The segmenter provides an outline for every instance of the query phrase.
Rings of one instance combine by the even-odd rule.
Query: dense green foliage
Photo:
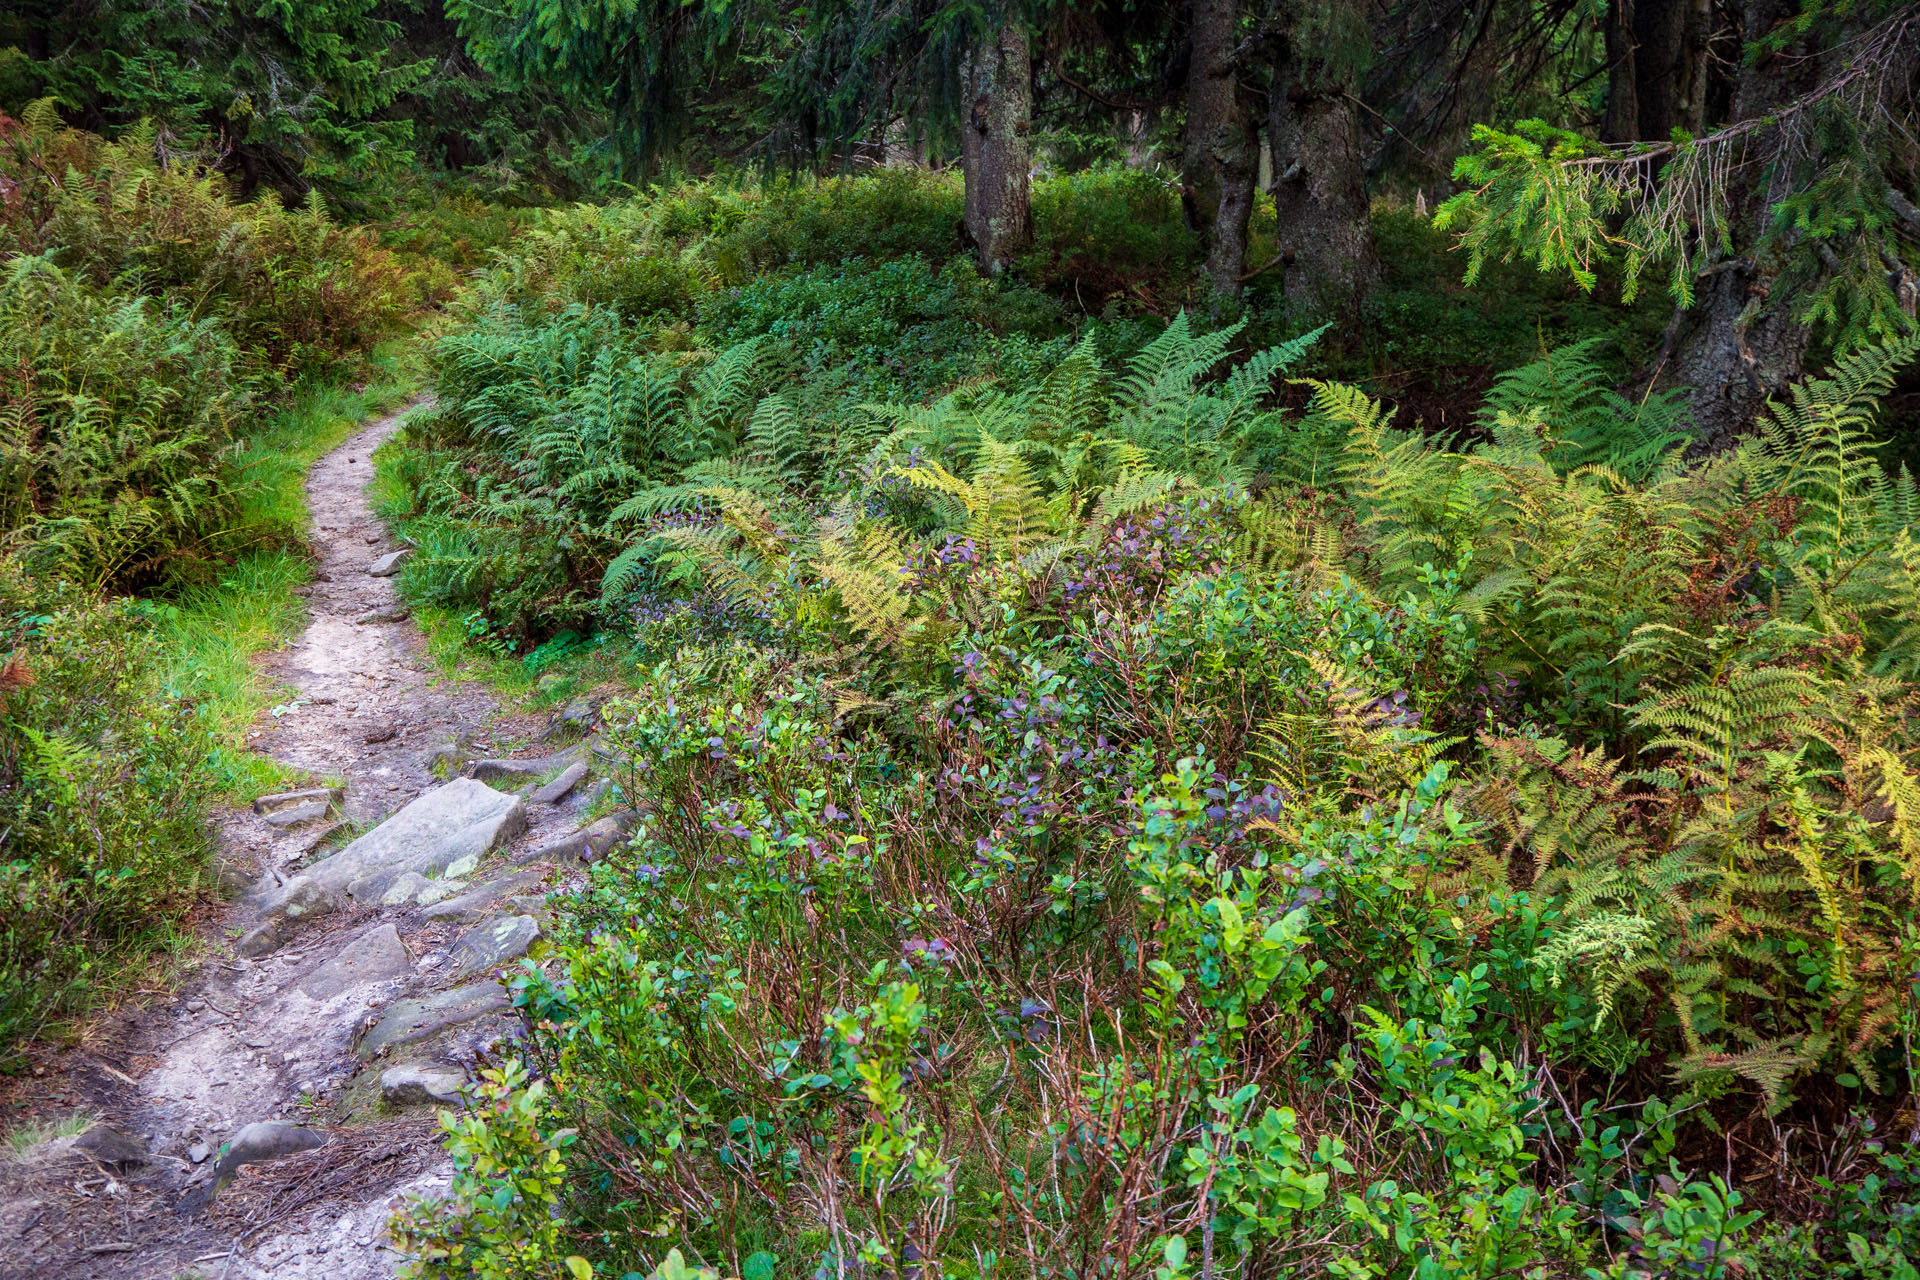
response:
[[[1873,1136],[1908,1093],[1920,785],[1910,767],[1920,495],[1875,462],[1872,416],[1911,347],[1874,348],[1801,388],[1743,448],[1690,460],[1677,396],[1621,397],[1593,341],[1556,348],[1495,380],[1470,426],[1423,432],[1352,385],[1288,382],[1333,335],[1250,344],[1251,326],[1079,320],[1043,291],[934,267],[911,234],[874,255],[834,260],[838,242],[797,232],[773,258],[736,257],[730,234],[764,202],[876,202],[912,189],[889,177],[866,191],[727,198],[695,191],[555,219],[485,274],[433,351],[440,410],[380,456],[391,512],[421,546],[402,587],[453,612],[476,642],[542,666],[589,634],[630,673],[605,730],[645,825],[562,904],[558,960],[514,979],[542,1096],[519,1093],[493,1152],[523,1150],[535,1182],[560,1158],[574,1235],[516,1271],[511,1248],[455,1251],[468,1222],[547,1221],[504,1166],[406,1222],[423,1276],[554,1273],[571,1250],[618,1274],[663,1266],[673,1245],[745,1277],[938,1266],[946,1274],[1321,1272],[1346,1276],[1730,1274],[1855,1253],[1860,1275],[1907,1275],[1908,1165]],[[1774,1126],[1799,1132],[1827,1165],[1771,1157]]]
[[[0,1060],[39,1026],[90,998],[128,957],[129,942],[151,943],[156,922],[195,898],[205,866],[204,804],[209,778],[203,769],[182,764],[204,760],[213,744],[193,706],[161,691],[151,614],[134,604],[102,602],[77,588],[49,588],[22,575],[14,561],[0,561],[0,648],[7,655],[0,676],[0,905]]]
[[[231,154],[247,180],[290,190],[364,182],[370,170],[395,167],[411,157],[412,123],[386,115],[399,93],[426,74],[426,64],[397,65],[386,55],[399,30],[375,0],[305,0],[301,3],[190,4],[177,0],[154,4],[108,0],[97,4],[30,3],[0,18],[0,40],[11,46],[0,60],[0,107],[43,96],[57,101],[83,124],[101,132],[151,119],[169,124],[174,148]]]
[[[0,589],[7,631],[0,675],[0,1050],[82,1001],[196,891],[205,792],[244,773],[170,645],[230,604],[284,611],[297,563],[248,557],[293,539],[298,468],[339,425],[299,416],[260,431],[286,384],[349,376],[413,306],[445,309],[424,345],[438,402],[379,455],[383,509],[418,549],[400,583],[423,612],[557,701],[591,670],[633,838],[568,886],[542,956],[511,980],[526,1032],[445,1122],[454,1184],[395,1222],[415,1277],[462,1277],[1275,1277],[1914,1276],[1920,861],[1920,490],[1888,460],[1880,414],[1917,349],[1913,127],[1920,10],[1785,0],[1522,5],[1510,0],[1148,6],[566,2],[35,4],[0,17],[0,118]],[[528,212],[475,194],[526,202],[668,174],[604,204]],[[384,222],[372,234],[336,226],[316,192]],[[1650,271],[1670,297],[1633,304]]]
[[[0,125],[0,496],[0,861],[0,1064],[45,1024],[114,994],[115,978],[152,951],[206,886],[208,805],[217,788],[258,784],[262,769],[230,758],[233,732],[254,711],[244,657],[288,626],[305,520],[300,465],[320,433],[310,379],[351,375],[403,319],[409,285],[402,270],[361,233],[334,225],[316,202],[289,210],[269,193],[253,205],[234,202],[220,178],[154,161],[148,134],[113,143],[66,129],[44,109]],[[292,399],[303,439],[262,429]]]
[[[146,136],[116,144],[63,128],[43,109],[21,124],[0,124],[0,168],[13,194],[0,209],[0,362],[0,443],[5,469],[0,535],[34,565],[96,586],[140,584],[230,552],[251,534],[236,524],[243,500],[223,459],[259,403],[275,399],[280,384],[364,354],[395,329],[405,309],[403,274],[360,233],[333,225],[317,202],[287,210],[270,194],[248,206],[231,201],[220,178],[154,163]]]

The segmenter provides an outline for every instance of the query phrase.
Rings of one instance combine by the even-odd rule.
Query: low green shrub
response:
[[[219,560],[254,540],[258,531],[238,528],[247,501],[228,463],[234,444],[283,393],[284,380],[363,361],[403,318],[401,270],[362,233],[335,226],[318,206],[285,210],[270,195],[248,206],[233,201],[218,178],[156,162],[149,131],[113,143],[61,126],[50,109],[31,113],[26,124],[0,118],[0,178],[9,194],[0,206],[0,540],[41,572],[69,576],[91,587],[136,591]]]
[[[0,561],[0,833],[0,1065],[49,1020],[81,1009],[149,946],[198,892],[209,846],[203,818],[209,780],[204,765],[212,743],[197,706],[163,692],[151,610],[130,602],[106,602],[77,588],[27,576],[13,558]]]
[[[1200,259],[1200,241],[1185,225],[1176,177],[1168,172],[1110,164],[1048,178],[1033,185],[1034,244],[1018,268],[1035,283],[1073,299],[1083,310],[1098,312],[1113,301],[1134,301],[1170,290],[1184,291]]]
[[[563,1253],[561,1224],[554,1215],[566,1175],[563,1154],[575,1135],[551,1130],[546,1082],[530,1082],[523,1065],[511,1060],[505,1067],[487,1069],[471,1091],[472,1113],[463,1116],[444,1112],[441,1119],[455,1173],[447,1194],[414,1202],[396,1218],[395,1246],[413,1258],[398,1271],[402,1280],[533,1280],[542,1277],[591,1277],[584,1260]]]
[[[676,1243],[700,1257],[766,1253],[791,1275],[938,1263],[949,1274],[1307,1269],[1346,1277],[1742,1274],[1770,1243],[1752,1202],[1723,1182],[1722,1130],[1776,1118],[1829,1127],[1836,1094],[1885,1112],[1906,1095],[1917,780],[1905,704],[1915,669],[1915,488],[1878,470],[1864,425],[1911,345],[1863,356],[1801,389],[1752,443],[1726,457],[1686,464],[1672,402],[1616,397],[1586,347],[1560,351],[1495,383],[1469,443],[1396,429],[1386,406],[1349,387],[1317,382],[1304,413],[1275,408],[1267,391],[1307,344],[1229,358],[1238,329],[1202,335],[1183,319],[1111,372],[1087,339],[1033,382],[965,383],[931,403],[864,406],[876,428],[842,453],[778,391],[714,439],[712,456],[621,500],[554,478],[529,491],[630,540],[603,580],[602,617],[618,600],[661,654],[603,714],[622,792],[647,817],[630,843],[594,868],[555,926],[559,968],[516,977],[529,1061],[584,1136],[568,1159],[569,1249],[643,1275]],[[1901,1240],[1879,1225],[1839,1249],[1893,1269]]]
[[[0,206],[0,261],[43,254],[96,289],[151,296],[191,317],[218,319],[252,369],[294,377],[364,353],[400,326],[408,302],[402,269],[364,233],[329,220],[316,194],[304,207],[286,209],[271,192],[244,204],[233,198],[222,179],[187,166],[164,166],[155,159],[153,130],[139,130],[114,143],[62,125],[49,105],[29,112],[24,124],[0,117],[0,175],[12,192]]]
[[[237,499],[222,463],[239,425],[254,404],[233,339],[215,320],[194,320],[145,298],[99,293],[43,257],[13,259],[0,283],[0,526],[9,547],[42,571],[66,574],[93,587],[151,583],[177,558],[207,557],[237,509]]]

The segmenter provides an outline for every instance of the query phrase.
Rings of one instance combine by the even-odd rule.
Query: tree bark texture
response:
[[[1226,313],[1242,294],[1249,224],[1256,193],[1259,162],[1258,126],[1251,111],[1242,106],[1230,136],[1223,137],[1217,154],[1220,185],[1206,264],[1217,321],[1227,319]]]
[[[1210,243],[1222,196],[1225,166],[1242,144],[1246,107],[1240,100],[1233,56],[1238,12],[1237,0],[1190,0],[1191,26],[1182,175],[1182,206],[1189,228]]]
[[[1637,107],[1637,61],[1634,34],[1635,0],[1610,0],[1604,31],[1604,49],[1608,74],[1607,104],[1601,130],[1602,140],[1612,143],[1635,141],[1641,137]]]
[[[1032,242],[1033,228],[1030,195],[1032,94],[1030,45],[1027,31],[1016,21],[1009,21],[974,45],[966,67],[967,117],[962,126],[962,164],[965,190],[964,223],[984,274],[997,275],[1008,267],[1017,253]]]
[[[1702,125],[1706,94],[1708,40],[1711,34],[1711,0],[1611,0],[1604,31],[1608,78],[1607,106],[1600,134],[1607,142],[1665,141],[1676,127],[1697,133]]]
[[[1286,255],[1284,290],[1290,310],[1306,319],[1354,319],[1362,300],[1379,278],[1379,265],[1373,239],[1359,127],[1351,89],[1322,64],[1298,57],[1290,47],[1277,60],[1269,96],[1268,138],[1271,147],[1278,235]]]
[[[1661,382],[1686,388],[1699,448],[1721,448],[1755,421],[1770,396],[1777,396],[1800,374],[1810,341],[1810,331],[1795,319],[1791,299],[1776,295],[1775,286],[1785,268],[1783,244],[1766,242],[1774,191],[1797,187],[1803,175],[1778,172],[1779,165],[1804,166],[1810,162],[1802,156],[1771,157],[1749,153],[1733,172],[1725,195],[1733,251],[1710,266],[1698,284],[1694,306],[1677,316],[1668,336],[1666,366],[1657,373]],[[1817,59],[1794,56],[1803,51],[1791,50],[1741,65],[1729,114],[1733,122],[1767,116],[1808,89],[1818,77]],[[1744,40],[1754,42],[1797,12],[1797,0],[1750,0],[1745,13]],[[1764,132],[1748,145],[1766,147],[1771,138]]]

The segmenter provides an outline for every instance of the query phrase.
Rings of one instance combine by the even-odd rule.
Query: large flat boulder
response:
[[[495,920],[476,926],[461,937],[451,950],[452,974],[456,980],[465,979],[500,967],[526,954],[541,932],[540,924],[532,916],[520,915]]]
[[[417,798],[379,826],[280,887],[261,906],[262,915],[271,918],[287,913],[286,904],[319,890],[377,904],[394,881],[409,871],[425,877],[457,877],[473,869],[486,853],[510,841],[527,825],[524,802],[471,779],[456,779]]]
[[[461,894],[429,905],[423,912],[423,919],[430,921],[441,921],[452,924],[469,924],[483,919],[492,912],[498,901],[523,893],[545,881],[545,873],[540,871],[519,871]]]
[[[300,990],[313,999],[326,1001],[356,987],[407,977],[412,971],[412,959],[391,922],[368,930],[350,941],[339,953],[306,976],[300,983]]]
[[[371,1062],[391,1049],[429,1040],[445,1030],[492,1016],[510,1014],[511,1002],[506,990],[498,983],[487,980],[422,997],[399,1000],[388,1006],[384,1017],[357,1043],[356,1052],[363,1061]]]

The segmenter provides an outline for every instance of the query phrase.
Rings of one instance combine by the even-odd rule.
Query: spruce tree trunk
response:
[[[1602,140],[1612,143],[1635,141],[1641,137],[1638,115],[1637,74],[1634,28],[1635,0],[1610,0],[1604,30],[1604,48],[1608,74],[1607,103],[1601,129]]]
[[[1704,103],[1707,42],[1711,33],[1711,0],[1611,0],[1604,30],[1608,78],[1607,106],[1601,129],[1602,140],[1614,142],[1665,141],[1676,127],[1698,132]]]
[[[1240,298],[1243,286],[1249,222],[1255,198],[1259,158],[1259,134],[1251,111],[1242,109],[1230,138],[1223,138],[1219,153],[1219,193],[1206,264],[1216,321],[1224,321]]]
[[[1032,242],[1033,230],[1030,197],[1031,141],[1031,56],[1027,32],[1017,20],[1011,20],[974,45],[966,70],[968,113],[962,129],[962,162],[965,190],[964,223],[984,274],[996,276],[1008,267],[1017,253]]]
[[[1275,67],[1269,98],[1268,138],[1271,147],[1278,236],[1288,255],[1283,286],[1290,310],[1301,319],[1355,319],[1363,299],[1378,280],[1379,266],[1373,239],[1357,115],[1352,98],[1353,87],[1322,63],[1299,56],[1290,48],[1283,51]]]
[[[1712,0],[1688,0],[1681,55],[1676,75],[1676,125],[1692,134],[1701,133],[1705,122],[1710,79],[1708,56],[1714,21]]]
[[[1686,388],[1695,432],[1703,449],[1722,447],[1754,422],[1770,396],[1777,396],[1800,374],[1810,341],[1810,331],[1794,318],[1792,303],[1774,288],[1785,266],[1782,244],[1767,244],[1773,191],[1794,189],[1803,175],[1777,172],[1778,165],[1807,165],[1804,157],[1747,156],[1748,163],[1736,166],[1725,193],[1732,251],[1710,267],[1699,282],[1694,306],[1676,317],[1663,348],[1667,358],[1656,374],[1662,383]],[[1817,60],[1798,56],[1794,50],[1741,64],[1729,115],[1734,122],[1768,115],[1806,89],[1818,76]],[[1749,45],[1798,12],[1797,0],[1749,0],[1742,37]]]
[[[1238,0],[1190,0],[1191,29],[1182,174],[1182,206],[1189,228],[1210,244],[1223,192],[1224,169],[1239,147],[1245,108],[1240,104],[1233,56]]]
[[[1686,42],[1690,0],[1635,0],[1633,12],[1637,123],[1641,139],[1666,140],[1682,121],[1680,94],[1687,75]]]

